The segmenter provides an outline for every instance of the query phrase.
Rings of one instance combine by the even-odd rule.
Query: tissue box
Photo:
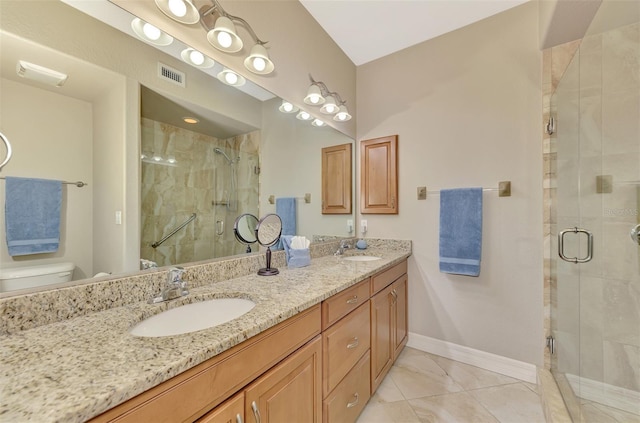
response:
[[[310,250],[307,248],[305,249],[290,249],[289,252],[288,263],[288,267],[295,268],[307,266],[311,264]]]

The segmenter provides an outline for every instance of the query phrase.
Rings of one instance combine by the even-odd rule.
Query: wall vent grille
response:
[[[160,78],[185,88],[186,74],[165,64],[158,62],[158,75]]]

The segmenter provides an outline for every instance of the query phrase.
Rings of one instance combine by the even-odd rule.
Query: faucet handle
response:
[[[182,283],[182,277],[185,272],[184,268],[175,266],[177,267],[172,267],[169,271],[167,283],[170,284],[178,283]]]

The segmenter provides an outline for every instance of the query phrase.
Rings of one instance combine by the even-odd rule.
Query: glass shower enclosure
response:
[[[552,197],[551,208],[556,224],[552,225],[551,266],[551,330],[555,350],[551,357],[551,369],[573,420],[591,422],[640,421],[640,93],[640,1],[604,1],[551,98],[551,113],[555,121],[555,131],[552,137],[556,152],[556,195]]]

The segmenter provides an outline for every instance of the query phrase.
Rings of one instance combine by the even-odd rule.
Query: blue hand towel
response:
[[[480,266],[482,239],[482,188],[467,188],[463,189],[440,190],[440,219],[439,252],[440,258],[439,267],[441,272],[471,276],[478,276],[480,272]]]
[[[292,197],[286,198],[276,198],[276,213],[280,218],[282,222],[282,235],[296,235],[296,199]],[[281,239],[276,245],[274,249],[284,249]]]
[[[9,252],[11,256],[54,252],[58,250],[60,238],[60,226],[62,195],[62,182],[52,180],[6,177],[5,204],[5,215],[6,239]]]

